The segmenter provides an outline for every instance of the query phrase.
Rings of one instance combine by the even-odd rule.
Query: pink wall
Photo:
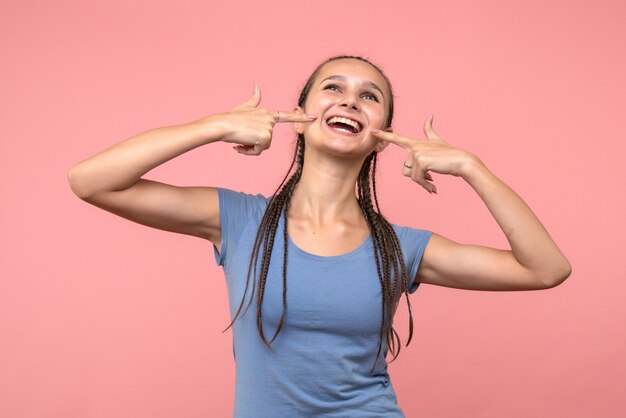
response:
[[[224,111],[247,98],[255,82],[262,86],[264,107],[290,109],[308,74],[321,59],[344,52],[368,55],[386,70],[397,92],[396,131],[422,139],[421,122],[434,111],[436,129],[450,143],[475,152],[534,209],[573,264],[573,274],[562,286],[538,292],[472,292],[424,285],[412,298],[416,327],[414,341],[390,367],[399,402],[409,417],[622,417],[626,406],[626,339],[624,335],[626,276],[622,267],[625,226],[624,162],[626,75],[624,5],[622,1],[429,1],[255,2],[75,1],[3,2],[0,13],[0,416],[14,418],[47,417],[226,417],[232,413],[234,374],[230,332],[221,334],[229,320],[223,272],[214,265],[211,245],[201,240],[142,227],[85,204],[72,194],[65,176],[70,165],[122,139],[154,127],[191,121],[207,114]],[[380,168],[379,187],[383,210],[394,223],[426,228],[460,241],[504,247],[507,242],[476,195],[459,178],[437,178],[439,195],[430,195],[401,174],[403,150],[389,146]],[[213,185],[269,194],[286,171],[292,139],[289,127],[282,126],[271,149],[256,159],[236,154],[226,143],[198,149],[155,170],[147,177],[181,185]],[[406,342],[406,308],[402,303],[397,328]]]

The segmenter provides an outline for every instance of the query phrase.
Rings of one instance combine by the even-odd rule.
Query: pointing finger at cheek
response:
[[[301,113],[281,111],[281,112],[277,111],[275,114],[276,123],[288,123],[292,122],[299,123],[305,123],[314,121],[318,117],[315,115],[305,114]]]
[[[378,129],[372,128],[369,132],[376,137],[387,141],[395,144],[407,150],[411,149],[410,148],[411,140],[409,139],[393,133],[384,131]]]

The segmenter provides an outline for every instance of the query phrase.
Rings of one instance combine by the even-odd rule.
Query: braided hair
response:
[[[287,306],[287,263],[288,241],[287,230],[288,212],[292,194],[301,177],[304,163],[305,144],[304,135],[300,133],[297,139],[294,155],[287,173],[271,198],[258,229],[250,258],[245,289],[240,305],[231,323],[224,331],[231,327],[240,314],[249,288],[251,272],[254,277],[251,293],[244,314],[250,306],[258,283],[256,314],[258,332],[263,342],[269,347],[282,328]],[[372,151],[366,158],[360,170],[357,181],[358,191],[358,203],[365,217],[372,239],[375,263],[382,291],[381,306],[381,318],[378,348],[371,371],[373,373],[382,348],[383,334],[385,335],[387,346],[394,356],[391,361],[395,360],[400,351],[401,345],[400,339],[393,326],[393,316],[399,296],[398,291],[405,294],[410,318],[407,347],[411,340],[413,332],[413,322],[408,292],[408,277],[399,240],[393,228],[381,213],[377,200],[375,175],[377,162],[377,151]],[[266,281],[277,228],[281,213],[284,221],[283,236],[284,255],[282,272],[283,284],[283,310],[276,330],[269,343],[263,331],[262,306]],[[330,58],[319,65],[306,82],[299,97],[298,105],[303,108],[313,83],[321,69],[326,63],[341,59],[353,59],[368,63],[382,75],[391,91],[391,84],[382,71],[368,60],[358,56],[341,55]],[[393,94],[391,94],[385,127],[391,126],[393,115]],[[260,270],[257,274],[258,259],[262,247]],[[291,177],[287,179],[295,167],[295,171]]]

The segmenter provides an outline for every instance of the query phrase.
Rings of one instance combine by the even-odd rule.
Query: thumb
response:
[[[260,102],[261,100],[261,93],[259,87],[255,83],[255,86],[252,94],[251,97],[244,102],[232,109],[235,110],[239,110],[249,108],[256,108]]]
[[[446,143],[438,134],[433,128],[432,125],[434,115],[432,115],[425,121],[423,129],[426,136],[429,141],[442,143]]]

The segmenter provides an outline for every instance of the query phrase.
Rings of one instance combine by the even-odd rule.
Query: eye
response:
[[[378,99],[374,94],[370,93],[366,93],[362,96],[368,100],[372,100],[376,102],[380,101]]]
[[[342,90],[335,84],[328,84],[322,89],[327,90],[332,90],[340,92]]]

